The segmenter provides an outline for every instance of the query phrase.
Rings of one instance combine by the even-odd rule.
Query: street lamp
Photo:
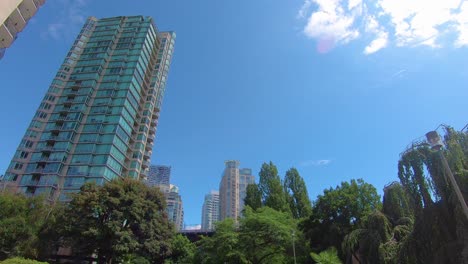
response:
[[[295,236],[295,232],[296,231],[292,230],[292,238],[293,248],[294,264],[296,264],[296,260],[295,245],[295,239],[294,241]]]
[[[443,146],[443,143],[437,131],[431,131],[425,134],[428,142],[431,146],[432,149],[436,151],[439,155],[442,161],[443,166],[448,176],[449,181],[451,184],[454,190],[461,205],[463,213],[464,213],[466,218],[468,219],[468,207],[466,203],[459,187],[454,177],[446,159],[443,153],[441,150]]]

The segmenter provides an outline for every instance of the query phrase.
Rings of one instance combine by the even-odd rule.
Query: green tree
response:
[[[246,207],[244,216],[240,221],[240,228],[239,233],[241,249],[249,263],[287,263],[293,256],[292,244],[293,234],[297,237],[296,243],[299,245],[304,244],[302,238],[301,234],[297,229],[297,223],[288,213],[280,212],[268,207],[263,207],[254,212],[250,207]],[[298,246],[298,249],[302,247]]]
[[[261,169],[259,173],[259,178],[260,178],[258,187],[262,195],[262,198],[264,205],[276,210],[284,212],[290,212],[286,197],[287,197],[282,186],[281,180],[278,174],[278,171],[275,165],[270,161],[269,165],[268,163],[263,163]]]
[[[245,206],[249,206],[254,210],[258,209],[258,208],[262,207],[262,195],[259,189],[257,184],[248,184],[246,191],[246,197],[244,200],[244,202]]]
[[[4,259],[11,256],[20,256],[32,258],[37,258],[38,254],[38,244],[39,246],[38,235],[39,231],[47,219],[48,209],[45,205],[43,197],[28,198],[24,195],[14,194],[7,192],[3,192],[0,196],[0,259]]]
[[[318,264],[340,264],[342,263],[337,254],[337,250],[333,247],[326,250],[319,253],[319,254],[312,252],[310,254],[313,260]]]
[[[0,262],[0,264],[48,264],[45,262],[41,262],[33,260],[16,257],[15,258],[11,258]]]
[[[399,182],[394,182],[384,187],[383,208],[383,213],[389,217],[390,221],[394,223],[403,217],[413,217],[413,209],[410,202],[408,195],[405,189]]]
[[[231,263],[246,264],[248,263],[244,255],[240,250],[240,243],[244,243],[239,241],[239,235],[236,231],[234,219],[228,218],[215,224],[215,234],[211,237],[203,237],[198,243],[198,247],[195,256],[195,263],[206,264]]]
[[[387,242],[392,236],[392,227],[386,216],[377,210],[365,217],[360,228],[354,230],[349,234],[345,236],[342,247],[347,257],[348,263],[351,263],[353,258],[359,260],[359,263],[366,264],[376,264],[380,262],[379,247],[382,243]]]
[[[172,253],[170,257],[165,263],[170,264],[184,264],[193,263],[195,254],[196,248],[195,244],[194,244],[188,240],[188,238],[180,234],[178,234],[172,238]]]
[[[345,236],[358,227],[362,220],[369,214],[375,210],[381,208],[381,203],[380,198],[374,186],[360,179],[347,182],[342,182],[340,186],[324,190],[323,195],[319,195],[314,205],[311,216],[301,223],[301,228],[310,242],[311,247],[317,251],[321,251],[333,246],[338,249],[341,256],[345,258],[341,250],[341,244]]]
[[[455,179],[461,190],[466,201],[468,197],[466,191],[468,187],[468,133],[458,132],[449,127],[445,127],[445,134],[443,135],[444,147],[439,151],[432,150],[426,141],[414,145],[403,153],[398,164],[398,174],[401,184],[409,195],[410,201],[414,214],[414,227],[409,235],[399,246],[399,263],[468,263],[468,225],[465,217],[460,209],[460,202],[457,198],[450,183],[447,179],[447,173],[441,158],[441,153],[445,156]]]
[[[303,179],[295,168],[291,168],[291,169],[287,171],[284,181],[284,189],[287,195],[288,200],[290,209],[294,218],[302,218],[310,216],[312,209],[311,202],[308,195],[307,188]]]
[[[162,263],[170,253],[170,243],[174,230],[167,218],[165,211],[165,199],[157,188],[149,188],[140,181],[127,178],[107,182],[102,187],[91,184],[85,184],[78,193],[74,195],[64,214],[66,220],[63,237],[67,244],[71,246],[76,255],[87,256],[96,253],[100,263],[110,263],[121,260],[130,254],[135,254],[145,258],[152,263]]]

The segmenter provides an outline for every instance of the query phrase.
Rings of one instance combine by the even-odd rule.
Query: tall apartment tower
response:
[[[51,84],[29,126],[5,174],[3,182],[9,188],[30,196],[43,194],[51,200],[57,199],[64,200],[69,199],[67,194],[77,192],[85,182],[94,182],[100,184],[118,177],[147,178],[152,151],[167,74],[174,46],[175,36],[174,32],[159,32],[150,17],[132,16],[99,19],[92,17],[88,18]]]
[[[10,47],[11,45],[17,37],[19,32],[21,32],[25,27],[27,23],[36,13],[40,6],[42,6],[45,2],[45,0],[1,0],[0,3],[0,59],[2,58],[5,52],[6,48]]]
[[[168,219],[174,224],[177,231],[182,230],[184,225],[184,215],[182,199],[179,193],[179,189],[177,186],[170,184],[166,185],[157,185],[160,189],[163,194],[164,194],[166,202],[166,211],[168,215]]]
[[[248,184],[254,183],[254,177],[251,173],[251,169],[239,169],[240,161],[230,160],[225,162],[225,168],[222,179],[220,185],[219,193],[220,207],[220,220],[224,220],[226,218],[232,218],[236,220],[241,216],[241,213],[244,207],[244,200],[246,192],[246,188]]]
[[[215,223],[220,220],[219,219],[219,192],[217,191],[211,191],[210,193],[205,195],[204,201],[202,209],[202,220],[201,229],[205,231],[209,231],[214,229],[214,223]]]
[[[151,165],[149,171],[147,179],[147,182],[149,186],[163,185],[169,185],[170,183],[171,166],[155,165]]]

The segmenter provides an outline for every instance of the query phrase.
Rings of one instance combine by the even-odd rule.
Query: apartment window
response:
[[[71,161],[71,163],[89,163],[91,159],[92,156],[90,155],[74,155]]]
[[[29,153],[24,151],[21,151],[20,155],[19,155],[21,159],[26,159],[28,157]]]
[[[20,143],[20,147],[30,148],[32,147],[34,143],[32,141],[28,140],[22,140],[21,145]]]
[[[96,145],[92,144],[78,144],[75,149],[75,152],[78,153],[84,153],[93,152],[94,150],[94,146]]]
[[[39,121],[33,120],[30,125],[30,128],[41,128],[43,124],[43,123]]]

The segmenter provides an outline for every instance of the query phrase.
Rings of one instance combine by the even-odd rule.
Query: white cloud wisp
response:
[[[307,20],[302,32],[308,37],[318,41],[319,52],[321,52],[321,45],[324,40],[331,40],[333,45],[343,45],[361,37],[371,40],[362,52],[367,55],[374,53],[386,47],[392,42],[399,47],[413,47],[418,46],[441,47],[442,40],[451,34],[456,36],[453,41],[453,47],[468,46],[468,1],[462,0],[379,0],[375,1],[365,0],[306,0],[298,13],[298,18]]]

